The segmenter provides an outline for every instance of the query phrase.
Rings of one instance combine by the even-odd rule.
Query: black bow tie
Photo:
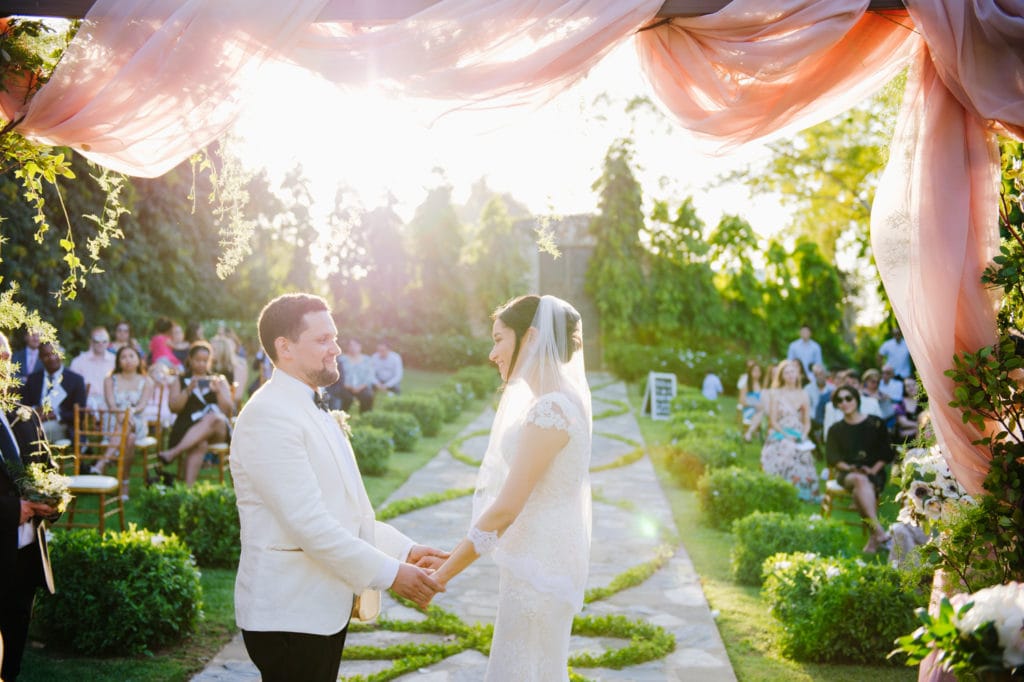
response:
[[[314,391],[313,396],[313,400],[315,404],[319,409],[329,413],[329,407],[327,399],[323,397],[319,391]]]

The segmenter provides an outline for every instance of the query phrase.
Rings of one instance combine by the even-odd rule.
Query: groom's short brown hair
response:
[[[260,341],[264,351],[273,363],[277,360],[275,341],[278,337],[284,337],[295,342],[305,329],[303,319],[306,314],[312,312],[329,311],[329,307],[323,298],[315,295],[303,293],[294,293],[279,296],[268,303],[262,310],[258,319],[258,330]]]

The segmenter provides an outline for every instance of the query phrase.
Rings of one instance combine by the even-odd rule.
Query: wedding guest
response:
[[[339,360],[344,386],[341,392],[342,409],[346,411],[350,408],[354,400],[359,400],[360,412],[367,412],[373,409],[374,393],[373,387],[375,382],[372,365],[368,356],[362,354],[361,344],[355,338],[348,340],[345,353],[339,356]]]
[[[829,380],[828,371],[822,363],[815,363],[812,367],[813,379],[804,386],[811,408],[811,433],[812,439],[818,445],[823,444],[823,428],[824,406],[823,401],[830,396],[834,386]]]
[[[171,368],[176,372],[182,371],[183,363],[175,354],[172,345],[171,333],[176,324],[166,317],[159,317],[154,324],[154,334],[151,338],[149,346],[149,366],[152,367],[159,363]]]
[[[126,345],[117,352],[114,369],[103,383],[106,408],[113,410],[131,410],[132,429],[129,434],[125,455],[125,472],[130,471],[134,456],[135,443],[148,435],[148,425],[145,414],[154,392],[155,384],[146,374],[141,357],[135,349]],[[116,456],[116,448],[111,448],[92,468],[92,473],[102,474],[105,468]],[[128,482],[127,477],[122,482],[122,497],[127,499],[128,491]]]
[[[13,353],[11,361],[17,365],[15,369],[15,377],[23,382],[27,376],[34,373],[40,369],[40,365],[38,360],[41,338],[39,330],[30,330],[25,331],[23,340],[25,345]]]
[[[802,372],[798,360],[785,360],[780,365],[773,387],[769,420],[769,432],[761,453],[761,466],[766,473],[778,476],[796,486],[800,499],[811,502],[819,501],[818,477],[811,453],[813,445],[808,439],[810,428],[810,404],[801,384]]]
[[[396,352],[391,350],[387,341],[382,340],[378,342],[376,351],[370,358],[375,380],[375,390],[380,391],[385,391],[396,395],[400,393],[400,387],[403,376],[403,364],[401,356]]]
[[[811,338],[812,332],[810,325],[803,324],[799,332],[799,338],[790,343],[787,352],[787,360],[799,360],[808,380],[813,379],[812,366],[816,363],[824,364],[820,345]]]
[[[207,340],[205,336],[205,331],[203,326],[200,322],[194,321],[187,322],[184,332],[184,337],[186,342],[190,345],[198,341],[203,341]]]
[[[185,332],[177,322],[173,322],[170,331],[170,343],[171,351],[182,367],[187,367],[190,343],[187,339]]]
[[[707,399],[712,401],[716,401],[719,395],[724,392],[724,388],[720,379],[714,372],[708,372],[703,379],[701,391],[702,395]]]
[[[893,401],[888,394],[880,390],[881,373],[875,369],[868,369],[862,376],[862,380],[861,395],[862,403],[873,398],[878,403],[879,411],[879,416],[886,422],[887,428],[891,429],[895,421],[893,403]]]
[[[16,680],[20,673],[36,591],[43,586],[53,592],[45,577],[50,574],[50,562],[45,532],[38,532],[42,520],[55,521],[58,515],[55,509],[44,503],[30,501],[23,496],[17,484],[14,469],[18,464],[45,463],[53,465],[48,452],[41,444],[45,438],[37,415],[30,409],[16,409],[11,412],[0,410],[0,640],[2,647],[0,678],[11,681]],[[0,332],[0,359],[9,360],[11,356],[8,339]],[[0,371],[7,371],[10,366],[0,365]]]
[[[69,369],[83,376],[88,390],[87,403],[90,408],[103,408],[106,403],[104,396],[104,381],[114,369],[115,363],[115,357],[108,352],[110,337],[105,327],[97,326],[90,331],[90,344],[89,349],[76,356],[69,365]]]
[[[897,403],[903,398],[904,392],[904,383],[902,379],[895,377],[894,368],[888,364],[884,364],[881,370],[881,379],[879,383],[879,390],[889,396],[893,403]]]
[[[87,406],[87,395],[85,381],[82,376],[63,366],[59,348],[54,343],[46,342],[39,346],[40,369],[27,377],[22,388],[22,403],[35,408],[40,418],[44,432],[50,442],[73,437],[74,417],[74,405]]]
[[[840,373],[837,378],[837,387],[842,386],[852,387],[858,391],[859,409],[862,413],[871,416],[882,417],[880,406],[877,399],[869,396],[865,396],[860,393],[861,387],[860,376],[856,370],[849,369]],[[831,399],[827,404],[823,420],[823,436],[827,443],[829,429],[843,418],[842,413]]]
[[[115,325],[114,336],[108,348],[108,352],[115,355],[122,347],[129,346],[134,348],[139,357],[143,357],[142,348],[137,339],[132,336],[130,323],[125,320],[121,320]]]
[[[895,404],[895,420],[894,433],[896,442],[906,444],[917,438],[920,432],[920,424],[925,405],[919,403],[917,398],[918,388],[917,380],[912,376],[904,379],[904,397]]]
[[[190,347],[188,357],[188,374],[171,384],[168,402],[170,409],[177,415],[169,436],[169,448],[158,455],[163,464],[169,464],[179,456],[186,456],[185,484],[191,486],[196,482],[209,444],[229,441],[230,435],[229,421],[234,409],[230,394],[230,386],[223,376],[209,374],[212,355],[210,344],[205,341],[197,341]]]
[[[896,375],[902,379],[911,376],[913,372],[912,361],[909,349],[899,327],[895,326],[892,333],[892,337],[884,342],[878,350],[878,361],[879,365],[887,364],[892,366]]]
[[[742,408],[742,423],[749,427],[760,405],[762,390],[762,369],[757,363],[749,365],[742,378],[742,384],[744,388],[740,395],[740,404]]]
[[[889,537],[885,532],[878,520],[878,500],[887,480],[885,466],[894,459],[888,431],[880,417],[867,415],[860,411],[861,395],[856,388],[846,385],[836,389],[832,396],[832,404],[841,411],[843,418],[830,429],[826,443],[826,459],[839,484],[851,492],[862,517],[866,519],[871,529],[871,536],[863,551],[872,554],[889,542]]]
[[[235,350],[234,343],[224,333],[218,333],[213,336],[209,342],[213,352],[211,372],[222,375],[232,384],[235,379]]]
[[[766,416],[770,414],[772,397],[773,391],[772,386],[779,382],[779,365],[775,365],[769,370],[769,374],[760,392],[760,398],[749,424],[744,434],[744,440],[749,443],[752,439],[754,433],[762,434],[762,425]]]

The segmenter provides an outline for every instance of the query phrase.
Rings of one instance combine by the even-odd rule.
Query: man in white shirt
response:
[[[448,553],[417,544],[390,525],[376,521],[349,440],[336,416],[328,412],[320,389],[339,381],[337,329],[324,299],[306,294],[288,294],[274,299],[261,311],[258,328],[261,345],[274,365],[272,377],[251,398],[240,413],[233,433],[230,462],[241,526],[241,553],[235,585],[235,613],[247,651],[266,682],[336,682],[355,595],[388,588],[424,607],[442,587],[426,570],[439,567]]]
[[[820,345],[810,337],[812,333],[810,326],[804,324],[800,329],[800,337],[789,345],[787,355],[787,360],[798,360],[803,366],[806,375],[809,380],[814,379],[812,368],[815,363],[824,364]]]
[[[724,388],[720,379],[716,374],[710,372],[704,377],[701,391],[704,397],[709,400],[716,401],[719,395],[724,392]]]
[[[382,340],[378,343],[376,351],[370,359],[375,378],[375,390],[380,391],[385,391],[396,395],[400,393],[400,386],[403,376],[403,363],[400,355],[396,352],[391,350],[387,342]]]
[[[105,378],[115,369],[115,356],[109,352],[110,337],[105,327],[99,326],[92,329],[90,336],[90,345],[89,349],[75,357],[70,364],[70,369],[83,376],[88,388],[87,404],[91,408],[96,409],[105,408],[104,385]]]
[[[884,342],[878,350],[878,365],[888,364],[892,367],[897,377],[904,379],[912,376],[913,372],[911,354],[900,329],[897,325],[893,330],[892,337]]]

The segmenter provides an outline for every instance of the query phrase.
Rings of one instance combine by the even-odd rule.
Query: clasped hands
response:
[[[23,524],[37,516],[44,519],[51,518],[56,515],[56,510],[45,503],[37,502],[21,499],[20,502],[20,523]]]
[[[422,545],[414,545],[407,556],[407,560],[400,565],[398,573],[390,589],[400,596],[410,600],[417,604],[420,608],[425,609],[436,593],[445,591],[445,586],[434,579],[431,575],[436,569],[440,567],[449,556],[449,552]]]

